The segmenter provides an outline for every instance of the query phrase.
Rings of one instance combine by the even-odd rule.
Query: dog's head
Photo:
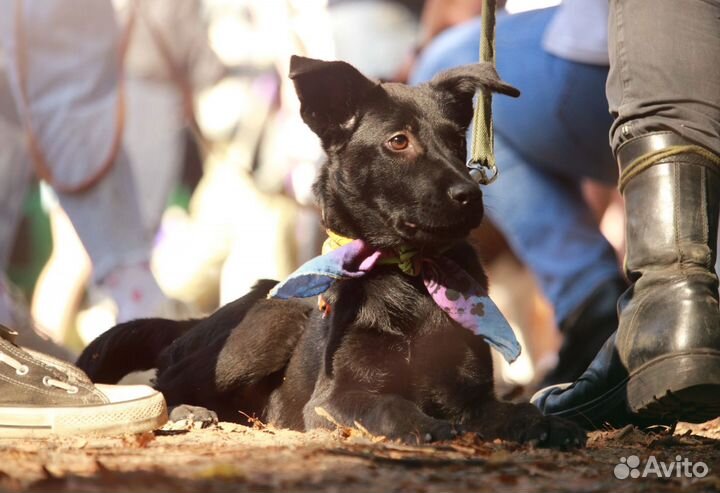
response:
[[[463,238],[480,223],[483,214],[482,193],[466,169],[466,131],[472,117],[472,99],[478,87],[515,96],[519,94],[516,89],[502,82],[490,64],[475,64],[456,68],[441,74],[428,83],[415,87],[394,83],[380,83],[367,78],[349,64],[339,61],[329,62],[294,56],[291,61],[290,77],[294,82],[301,104],[301,114],[304,121],[320,138],[328,158],[319,175],[314,188],[322,209],[325,226],[343,235],[364,240],[377,248],[391,248],[406,245],[427,250],[436,249]]]

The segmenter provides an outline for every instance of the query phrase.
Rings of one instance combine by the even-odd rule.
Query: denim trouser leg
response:
[[[496,135],[495,146],[496,158],[501,170],[497,181],[483,189],[487,215],[503,233],[516,253],[534,272],[545,294],[553,305],[557,322],[561,323],[578,307],[584,302],[601,283],[620,276],[614,253],[598,229],[597,223],[582,195],[579,183],[544,171],[527,160],[500,135]]]
[[[498,71],[505,80],[519,88],[524,93],[516,100],[500,96],[494,97],[493,106],[496,138],[495,147],[500,176],[494,184],[484,188],[487,214],[506,236],[518,255],[536,275],[544,292],[555,308],[556,319],[561,322],[585,301],[602,282],[620,276],[613,250],[600,232],[579,190],[582,178],[591,178],[613,184],[618,174],[607,143],[607,132],[611,123],[603,91],[608,68],[569,62],[547,54],[541,47],[542,35],[555,10],[548,9],[510,16],[498,16],[496,44]],[[476,20],[452,29],[439,37],[426,51],[411,81],[416,83],[428,80],[437,73],[450,67],[477,61],[480,21]]]

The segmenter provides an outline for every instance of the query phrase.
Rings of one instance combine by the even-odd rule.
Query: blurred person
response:
[[[30,165],[26,148],[26,143],[10,93],[7,78],[4,69],[5,64],[0,53],[0,323],[23,327],[19,339],[22,343],[64,359],[69,360],[75,356],[64,348],[55,344],[43,333],[35,329],[29,318],[22,293],[4,274],[8,265],[30,176]]]
[[[221,275],[221,303],[226,303],[247,292],[259,277],[285,278],[299,265],[316,254],[319,226],[318,216],[313,207],[310,190],[305,185],[313,175],[324,155],[318,139],[301,120],[298,99],[292,81],[288,78],[290,57],[295,54],[325,59],[334,59],[336,54],[330,23],[327,0],[254,0],[250,5],[259,30],[272,37],[272,60],[279,85],[256,147],[256,161],[251,173],[252,189],[246,191],[246,197],[255,199],[257,216],[237,218],[238,233],[230,247]],[[262,232],[254,235],[255,241],[249,241],[247,231]],[[247,262],[247,258],[253,258],[255,262]]]
[[[574,383],[546,388],[532,399],[544,413],[565,416],[588,428],[631,423],[662,424],[680,421],[700,422],[720,416],[720,313],[718,305],[718,278],[714,267],[717,257],[718,208],[720,201],[720,2],[696,0],[610,0],[610,69],[607,85],[607,97],[614,120],[609,136],[620,173],[619,187],[625,199],[626,243],[625,270],[633,285],[618,300],[619,326],[587,369]]]
[[[330,0],[328,8],[332,37],[335,47],[335,55],[338,60],[346,61],[368,76],[382,80],[392,80],[405,62],[406,53],[410,52],[417,43],[419,35],[421,2],[394,0]]]
[[[117,278],[115,285],[108,287],[123,308],[121,316],[125,319],[150,313],[165,301],[147,266],[151,242],[143,228],[138,199],[126,150],[120,143],[122,122],[117,85],[117,56],[107,57],[107,53],[117,48],[117,36],[102,32],[106,25],[87,26],[74,10],[67,12],[64,2],[54,2],[41,9],[32,2],[21,2],[22,14],[15,16],[17,7],[6,0],[3,11],[14,14],[3,16],[0,32],[10,86],[20,117],[33,134],[29,154],[44,162],[45,173],[53,185],[60,184],[58,199],[70,218],[92,260],[94,277],[101,284],[111,277]],[[9,169],[29,163],[27,159],[8,163]],[[109,5],[90,11],[100,18]],[[79,192],[61,191],[85,184],[89,185]],[[112,32],[116,32],[114,15],[107,21],[113,23]],[[62,48],[66,58],[55,56]],[[2,238],[1,243],[6,244],[13,238]]]
[[[607,5],[591,0],[569,0],[557,7],[510,15],[500,12],[497,18],[496,58],[498,71],[504,79],[522,91],[519,100],[497,99],[493,101],[495,152],[500,172],[497,181],[483,189],[487,215],[505,236],[515,252],[536,276],[543,292],[553,306],[556,324],[564,336],[556,367],[545,376],[545,384],[572,380],[581,374],[617,325],[616,301],[626,286],[618,267],[614,250],[599,230],[598,223],[582,192],[583,181],[589,179],[606,184],[616,183],[617,175],[606,139],[611,120],[604,95],[604,86],[607,75]],[[421,83],[450,67],[477,62],[481,22],[477,18],[443,32],[423,51],[411,76],[411,83]],[[581,28],[584,36],[579,40],[569,36]]]
[[[212,87],[226,75],[226,68],[211,47],[208,38],[208,25],[203,9],[203,0],[156,0],[126,1],[116,0],[122,27],[136,17],[131,29],[128,50],[125,59],[125,79],[127,98],[127,116],[124,140],[138,190],[143,226],[148,236],[154,236],[157,232],[170,195],[181,180],[186,143],[188,139],[194,140],[202,153],[210,143],[198,125],[195,115],[195,100],[198,94]]]
[[[210,151],[203,176],[190,201],[189,214],[174,209],[164,217],[161,239],[153,258],[153,265],[162,286],[179,299],[196,301],[210,309],[233,300],[246,292],[260,278],[284,278],[306,259],[316,255],[319,222],[310,198],[309,186],[323,154],[318,139],[300,119],[298,100],[291,82],[287,78],[289,58],[294,53],[326,59],[335,57],[325,0],[255,0],[247,3],[247,11],[221,4],[209,7],[211,40],[221,59],[229,68],[227,77],[200,98],[198,115],[201,126],[209,128],[219,143]]]
[[[128,300],[128,312],[148,313],[165,299],[148,270],[149,241],[143,233],[138,203],[125,151],[120,143],[122,124],[122,92],[118,88],[118,39],[114,13],[109,3],[95,0],[0,0],[0,41],[6,55],[10,86],[18,109],[30,136],[30,146],[41,172],[58,188],[58,197],[93,260],[94,275],[100,282],[112,274],[120,278],[113,290],[116,297]],[[47,355],[24,350],[16,344],[17,332],[0,324],[0,436],[46,436],[87,432],[111,434],[149,430],[162,424],[167,418],[165,403],[161,394],[146,386],[96,386],[76,367]],[[22,161],[1,160],[7,166],[0,171],[9,176]],[[6,245],[11,238],[0,238],[0,245]]]
[[[143,227],[148,238],[155,238],[171,194],[179,185],[185,161],[186,142],[195,141],[199,147],[208,144],[196,126],[194,110],[196,94],[214,84],[224,73],[224,67],[210,47],[200,0],[185,0],[179,3],[169,0],[144,0],[140,2],[116,2],[120,27],[127,30],[128,46],[124,60],[125,106],[125,122],[123,140],[137,192]],[[57,200],[50,199],[51,221],[55,240],[55,248],[37,283],[33,300],[33,316],[44,328],[51,329],[56,340],[62,341],[69,328],[75,326],[85,345],[107,328],[124,319],[118,317],[121,308],[104,286],[116,282],[112,276],[102,285],[89,285],[86,308],[78,313],[79,302],[89,280],[90,262]],[[191,307],[172,301],[161,307],[166,316],[186,316]],[[67,286],[73,279],[76,289],[68,289],[59,297],[57,286],[62,283]],[[77,266],[75,279],[66,266],[70,261]]]
[[[407,82],[420,54],[439,34],[448,29],[463,23],[479,15],[482,8],[482,0],[426,0],[421,2],[411,2],[415,8],[420,8],[420,22],[414,49],[406,51],[405,60],[394,75],[394,80],[401,82]],[[496,4],[496,9],[503,9],[507,0],[498,0]]]

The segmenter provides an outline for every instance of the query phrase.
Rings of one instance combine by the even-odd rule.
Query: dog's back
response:
[[[192,330],[197,332],[179,338],[159,359],[158,375],[155,387],[163,393],[169,406],[187,404],[205,407],[216,412],[221,419],[232,421],[245,421],[239,411],[249,416],[262,417],[269,397],[273,390],[282,384],[286,367],[305,328],[313,307],[305,302],[258,299],[252,304],[244,315],[234,321],[222,318],[226,315],[218,311]],[[218,331],[217,327],[227,320],[229,328]],[[214,337],[202,337],[202,332],[216,332]]]
[[[220,418],[232,421],[242,421],[239,409],[252,416],[261,414],[271,393],[282,381],[282,375],[308,319],[313,306],[300,302],[284,302],[264,299],[277,281],[261,280],[244,296],[224,306],[208,317],[200,320],[175,321],[162,319],[141,319],[117,325],[92,342],[82,353],[77,364],[94,382],[115,383],[127,374],[137,371],[157,368],[155,387],[162,392],[171,407],[183,404],[198,405],[214,410]]]
[[[265,297],[277,281],[261,280],[244,296],[216,311],[211,317],[179,321],[156,318],[138,319],[116,325],[91,342],[80,355],[77,364],[95,383],[116,383],[129,373],[156,368],[166,368],[179,361],[197,349],[222,342],[238,324],[254,304]]]

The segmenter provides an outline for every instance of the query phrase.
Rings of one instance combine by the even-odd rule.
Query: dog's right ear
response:
[[[430,87],[446,98],[447,106],[454,115],[456,119],[463,127],[467,127],[470,123],[473,111],[472,99],[478,89],[483,89],[515,97],[519,96],[521,91],[501,80],[493,66],[488,63],[476,63],[457,67],[443,72],[434,77],[429,83]]]
[[[289,77],[293,80],[301,105],[301,115],[304,121],[321,139],[326,146],[331,145],[347,134],[356,115],[360,104],[369,91],[379,84],[367,78],[351,65],[341,61],[324,61],[298,56],[291,56]]]

